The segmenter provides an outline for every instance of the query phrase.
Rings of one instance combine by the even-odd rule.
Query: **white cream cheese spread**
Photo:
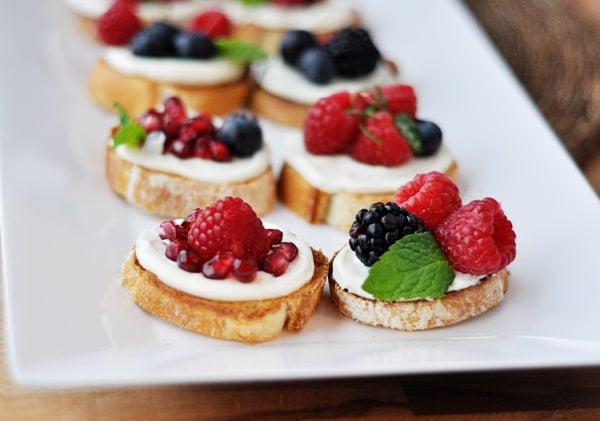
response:
[[[127,47],[108,47],[103,58],[109,66],[122,73],[144,77],[153,80],[168,83],[175,83],[185,85],[214,85],[239,81],[246,75],[247,65],[222,58],[213,58],[204,60],[196,59],[139,57],[133,54]]]
[[[159,238],[158,227],[151,228],[142,232],[135,245],[135,251],[138,262],[145,269],[153,273],[164,283],[176,289],[192,295],[213,300],[228,301],[236,301],[269,299],[287,295],[297,290],[313,278],[314,264],[312,252],[310,246],[292,233],[279,227],[265,223],[265,228],[276,228],[283,231],[283,242],[292,242],[298,247],[298,254],[288,267],[287,271],[279,277],[275,277],[265,272],[259,271],[255,280],[250,283],[242,283],[234,279],[213,280],[205,277],[200,273],[187,272],[179,268],[176,262],[170,260],[165,256],[166,244]]]
[[[367,277],[369,272],[369,267],[365,266],[356,256],[349,246],[345,245],[338,253],[333,262],[332,273],[335,280],[341,288],[345,289],[354,294],[369,299],[375,299],[370,293],[362,289],[362,285]],[[455,272],[455,277],[447,292],[456,291],[476,285],[483,277],[457,272]]]
[[[363,77],[350,79],[338,77],[328,84],[320,85],[310,82],[298,71],[284,62],[280,56],[276,56],[266,61],[255,62],[252,66],[253,73],[261,87],[266,91],[274,95],[297,103],[309,105],[322,98],[344,90],[355,92],[371,88],[375,86],[393,84],[396,80],[396,74],[390,65],[381,61],[373,72]]]
[[[438,151],[430,157],[413,157],[408,162],[398,166],[392,167],[365,164],[357,161],[347,154],[329,155],[314,155],[305,150],[302,133],[299,132],[286,138],[285,161],[303,176],[311,185],[316,186],[321,190],[330,193],[340,192],[361,193],[377,193],[394,192],[399,186],[409,182],[416,174],[436,170],[444,173],[452,166],[454,159],[448,147],[443,143]]]

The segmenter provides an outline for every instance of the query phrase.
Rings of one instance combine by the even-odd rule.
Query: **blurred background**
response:
[[[512,0],[464,0],[489,35],[492,40],[564,144],[595,190],[600,196],[600,0],[530,0],[526,1]]]

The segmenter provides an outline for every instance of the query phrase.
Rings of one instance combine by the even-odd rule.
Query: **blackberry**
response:
[[[359,259],[367,266],[372,266],[379,258],[395,242],[406,235],[419,232],[431,232],[425,226],[423,221],[405,209],[392,202],[385,203],[378,202],[373,204],[367,209],[362,209],[358,212],[350,229],[349,245]]]
[[[336,33],[325,46],[327,52],[332,58],[336,66],[337,72],[341,77],[354,78],[363,76],[372,73],[381,57],[381,54],[372,41],[370,35],[365,29],[359,28],[346,28]]]

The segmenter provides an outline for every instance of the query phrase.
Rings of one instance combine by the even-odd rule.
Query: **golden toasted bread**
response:
[[[187,85],[155,81],[144,77],[126,74],[118,71],[109,66],[104,60],[100,59],[96,63],[89,78],[88,89],[93,100],[105,109],[116,112],[115,103],[119,102],[131,115],[140,115],[150,107],[163,102],[166,98],[177,95],[188,109],[200,110],[211,115],[224,115],[235,111],[245,102],[251,83],[250,77],[246,74],[240,81],[216,85]]]
[[[173,174],[146,168],[128,161],[119,156],[113,148],[107,145],[106,149],[105,170],[109,186],[116,193],[131,203],[150,213],[171,218],[184,217],[193,209],[208,206],[219,198],[227,196],[237,196],[242,198],[251,205],[258,215],[263,215],[269,212],[274,207],[276,200],[276,191],[274,175],[270,166],[257,176],[240,182],[212,183],[194,180]]]
[[[299,289],[287,295],[273,299],[242,301],[217,301],[194,296],[175,289],[163,283],[152,273],[140,266],[135,255],[134,246],[122,266],[121,275],[121,283],[138,306],[157,317],[185,329],[216,338],[252,343],[267,341],[276,338],[285,327],[288,331],[300,331],[314,313],[321,298],[328,270],[328,259],[319,251],[313,250],[315,269],[312,279]]]
[[[331,299],[343,315],[361,323],[374,326],[379,326],[409,331],[423,330],[452,325],[480,314],[499,304],[503,299],[508,289],[509,277],[509,271],[505,269],[487,277],[476,285],[456,291],[449,292],[441,298],[430,300],[398,301],[385,301],[361,297],[342,288],[335,280],[330,269],[328,281]]]
[[[278,181],[278,195],[281,202],[300,217],[311,223],[326,223],[344,230],[349,229],[358,210],[366,208],[375,202],[386,202],[392,200],[394,193],[393,191],[382,193],[354,193],[342,191],[333,193],[329,193],[321,190],[316,186],[311,185],[302,175],[286,162],[284,162]],[[451,166],[444,173],[451,178],[456,179],[457,165],[454,161]]]

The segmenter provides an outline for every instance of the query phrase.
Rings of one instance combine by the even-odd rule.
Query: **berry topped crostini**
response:
[[[357,92],[378,86],[394,83],[397,76],[397,69],[394,64],[383,59],[381,54],[366,30],[362,28],[346,28],[337,32],[324,43],[316,39],[312,33],[302,30],[293,30],[286,33],[281,42],[279,53],[264,61],[256,61],[252,67],[258,86],[250,98],[250,108],[258,115],[288,126],[301,127],[304,121],[308,107],[319,99],[343,90]]]
[[[193,208],[206,206],[218,198],[230,195],[242,197],[261,215],[270,211],[276,202],[275,181],[270,162],[269,152],[263,140],[262,131],[256,119],[248,114],[232,114],[220,121],[205,113],[188,113],[179,98],[171,97],[164,102],[164,109],[149,109],[136,120],[132,120],[122,108],[120,126],[113,129],[106,146],[106,175],[110,188],[128,201],[150,213],[172,217],[183,217]]]
[[[258,44],[270,53],[275,53],[284,33],[290,30],[299,29],[311,32],[318,38],[326,39],[336,32],[343,28],[359,25],[359,17],[357,13],[347,1],[332,0],[230,0],[220,4],[231,18],[234,28],[235,36],[252,41]]]
[[[448,326],[478,315],[499,304],[508,288],[509,272],[506,267],[516,258],[516,236],[511,223],[504,213],[498,201],[489,197],[462,205],[458,189],[451,179],[438,172],[432,172],[419,175],[397,191],[393,202],[372,204],[369,208],[358,211],[349,233],[349,242],[332,257],[329,278],[329,284],[332,300],[343,315],[365,324],[404,330],[421,330]]]
[[[290,331],[299,331],[312,316],[320,300],[328,270],[327,258],[290,232],[280,227],[264,224],[248,204],[238,197],[225,197],[204,208],[193,210],[185,219],[166,221],[141,233],[122,266],[121,283],[138,305],[146,311],[179,327],[217,338],[253,343],[275,339],[285,327]]]
[[[114,110],[113,104],[118,101],[131,114],[140,114],[149,107],[160,103],[169,96],[178,96],[189,108],[200,109],[210,114],[223,115],[234,111],[244,104],[250,88],[249,63],[266,55],[257,45],[229,37],[226,16],[217,11],[210,10],[196,17],[187,29],[182,29],[163,21],[139,29],[132,17],[128,20],[130,27],[119,25],[117,29],[109,28],[102,31],[103,25],[99,27],[102,40],[112,37],[110,41],[121,45],[110,45],[94,66],[89,81],[89,90],[92,98],[105,109]]]
[[[442,132],[437,124],[416,117],[416,96],[412,87],[408,85],[399,84],[383,86],[357,93],[343,91],[321,99],[309,108],[302,135],[287,139],[283,165],[279,180],[279,197],[283,204],[310,223],[326,223],[345,230],[349,228],[356,212],[374,202],[391,200],[397,186],[408,181],[417,173],[436,170],[455,178],[457,165],[449,149],[442,140]]]
[[[73,12],[82,31],[87,35],[96,39],[100,35],[98,28],[101,20],[103,25],[111,25],[117,32],[119,27],[127,27],[128,25],[123,25],[123,12],[114,13],[118,9],[128,8],[131,14],[135,15],[140,24],[147,25],[157,21],[167,21],[179,25],[187,25],[191,19],[210,7],[215,2],[211,0],[64,0]]]

